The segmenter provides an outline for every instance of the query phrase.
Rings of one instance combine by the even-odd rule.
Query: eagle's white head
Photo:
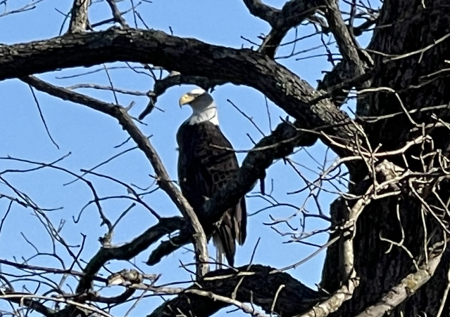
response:
[[[200,88],[196,88],[191,91],[185,94],[180,98],[179,103],[180,107],[184,105],[189,104],[193,111],[191,117],[187,120],[190,125],[209,121],[215,125],[219,124],[217,113],[217,107],[211,95],[207,93],[204,89]]]

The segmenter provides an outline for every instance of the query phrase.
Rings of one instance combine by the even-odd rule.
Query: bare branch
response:
[[[277,26],[277,21],[280,20],[281,16],[281,10],[279,10],[270,6],[263,4],[261,0],[243,0],[244,3],[247,7],[252,15],[256,16],[267,22],[273,26]]]
[[[89,25],[88,16],[88,9],[91,3],[91,0],[74,0],[74,2],[71,11],[71,16],[70,20],[68,33],[81,33],[86,31]]]
[[[101,248],[93,258],[89,262],[84,271],[86,275],[81,279],[77,289],[77,293],[81,293],[90,289],[93,277],[106,262],[112,260],[129,260],[137,255],[166,234],[184,227],[186,228],[187,224],[183,218],[177,217],[171,218],[162,218],[159,223],[153,226],[137,237],[131,242],[119,247],[105,248]]]
[[[318,10],[325,7],[325,0],[319,0],[310,1],[300,0],[293,0],[286,2],[286,3],[281,10],[279,10],[264,4],[259,0],[243,0],[248,9],[249,9],[250,13],[266,21],[272,26],[272,30],[270,32],[265,38],[258,51],[273,59],[275,55],[276,51],[282,40],[290,29],[301,24],[306,19],[313,16],[316,12]]]
[[[356,141],[355,137],[362,134],[356,124],[343,112],[336,108],[334,104],[327,99],[311,104],[320,94],[307,83],[281,65],[256,52],[244,49],[240,50],[210,45],[194,39],[185,39],[167,35],[163,32],[151,30],[147,31],[130,29],[124,30],[113,28],[106,31],[81,34],[72,34],[48,40],[0,47],[0,62],[2,69],[0,80],[61,68],[79,66],[90,66],[100,63],[116,61],[127,61],[153,64],[171,70],[176,70],[187,76],[198,76],[212,78],[219,81],[250,86],[262,92],[270,99],[298,120],[297,126],[307,129],[322,128],[330,135],[339,139],[341,144],[354,146]],[[336,146],[326,138],[321,139],[339,155],[346,155],[348,151]],[[179,47],[184,49],[173,50],[173,47]],[[47,62],[51,58],[51,63]]]
[[[24,12],[29,11],[35,9],[37,4],[43,1],[44,0],[32,0],[30,3],[26,4],[19,8],[4,12],[0,14],[0,18],[11,14],[15,14]],[[5,4],[3,3],[7,1],[2,1],[1,4]]]
[[[109,5],[113,15],[113,20],[118,23],[123,27],[125,28],[129,26],[128,25],[125,20],[122,16],[122,14],[118,9],[115,0],[107,0],[108,5]]]
[[[343,19],[336,0],[326,0],[327,4],[326,16],[330,26],[330,30],[332,31],[335,38],[337,42],[340,52],[345,60],[346,60],[350,63],[355,67],[353,75],[354,77],[359,76],[363,74],[363,66],[358,54],[356,41],[353,36],[349,31]]]
[[[0,289],[0,298],[17,304],[23,306],[28,307],[33,310],[47,317],[55,317],[55,311],[47,307],[38,301],[31,298],[36,297],[29,294],[21,293],[17,293],[11,290],[4,291]]]
[[[174,299],[167,301],[153,312],[149,317],[171,316],[175,317],[181,314],[202,317],[210,316],[220,309],[231,305],[235,305],[239,302],[250,302],[263,308],[267,314],[275,313],[281,316],[292,316],[300,314],[313,307],[323,296],[319,293],[312,290],[285,273],[273,273],[272,268],[259,265],[252,265],[251,268],[243,267],[236,269],[220,270],[208,273],[203,280],[197,282],[198,285],[191,287]],[[202,294],[198,294],[201,289]],[[284,285],[280,291],[278,290]]]

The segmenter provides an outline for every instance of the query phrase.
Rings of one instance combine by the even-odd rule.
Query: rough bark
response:
[[[359,100],[357,115],[374,117],[446,104],[450,102],[450,81],[444,72],[448,65],[445,61],[450,52],[450,40],[446,39],[450,31],[450,6],[446,0],[423,1],[397,0],[388,0],[384,2],[380,17],[369,48],[375,63],[375,73],[372,83],[372,88],[377,88],[378,92],[366,94]],[[406,276],[417,269],[405,249],[409,250],[416,260],[423,258],[426,251],[423,241],[426,235],[435,230],[442,239],[442,228],[427,215],[425,232],[421,211],[422,205],[413,197],[407,195],[397,198],[388,198],[376,201],[367,206],[357,225],[357,234],[355,238],[355,270],[362,280],[351,300],[332,316],[348,316],[360,313],[366,306],[377,302]],[[419,124],[432,122],[432,113],[448,123],[449,113],[448,109],[424,112],[417,111],[409,116],[402,114],[389,118],[362,122],[373,149],[382,144],[382,150],[391,150],[400,148],[407,142],[421,133],[420,129],[415,129],[413,121]],[[421,315],[436,316],[447,284],[447,272],[449,265],[449,258],[446,252],[431,280],[408,299],[396,307],[391,307],[391,316],[416,316]],[[334,246],[329,249],[324,269],[322,286],[330,292],[339,286],[339,273],[335,265],[339,258],[339,246]],[[434,148],[448,153],[449,136],[448,129],[437,128],[429,130],[434,142]],[[421,150],[417,145],[404,154],[410,170],[422,171],[423,166],[414,156],[419,154]],[[341,222],[345,217],[344,207],[337,202],[332,210],[335,223]],[[448,186],[442,185],[440,194],[444,202],[449,200]],[[400,166],[405,167],[405,162],[401,155],[390,159]],[[365,176],[352,173],[351,178],[360,181]],[[381,237],[400,243],[402,247],[392,245]],[[444,307],[443,315],[449,315],[448,302]],[[397,92],[403,104],[403,108],[393,91]],[[404,237],[401,233],[401,226],[404,230]],[[432,240],[438,237],[426,236]],[[357,193],[357,187],[352,192]],[[443,223],[447,225],[445,217]]]
[[[298,315],[312,308],[324,295],[311,290],[285,273],[276,273],[274,268],[258,265],[234,269],[221,270],[209,273],[205,277],[203,281],[199,281],[196,285],[186,290],[174,299],[166,302],[154,311],[149,317],[164,317],[181,315],[204,317],[210,316],[220,309],[230,305],[230,301],[221,301],[222,296],[229,300],[235,300],[234,305],[238,306],[243,302],[255,304],[263,308],[267,314],[275,313],[281,316],[293,316]]]

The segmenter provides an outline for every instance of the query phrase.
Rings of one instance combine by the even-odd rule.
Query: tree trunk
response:
[[[375,116],[402,113],[391,118],[371,122],[361,120],[373,150],[381,145],[379,152],[398,149],[422,134],[423,128],[414,129],[416,124],[437,122],[433,114],[447,123],[450,116],[450,109],[424,111],[425,107],[448,105],[450,100],[450,81],[445,73],[449,63],[444,61],[450,57],[450,39],[445,38],[450,34],[450,3],[446,0],[385,0],[369,49],[375,64],[375,73],[371,87],[378,88],[378,92],[369,92],[359,98],[357,112],[359,116]],[[403,184],[404,188],[401,196],[376,200],[365,208],[357,223],[354,243],[356,272],[360,279],[360,284],[353,296],[334,316],[353,316],[363,311],[365,307],[376,303],[394,286],[410,273],[416,271],[415,263],[419,266],[425,262],[430,246],[443,238],[444,227],[448,225],[448,217],[446,213],[432,215],[416,197],[412,195],[407,184]],[[449,255],[445,252],[432,279],[400,305],[393,309],[390,316],[436,316],[448,283]],[[425,129],[432,139],[424,148],[422,144],[411,147],[404,155],[390,156],[389,160],[400,167],[419,172],[429,171],[418,157],[440,149],[448,159],[450,138],[449,127],[436,127]],[[339,245],[329,248],[323,274],[322,287],[332,293],[339,286],[340,276],[336,266],[339,254]],[[343,202],[339,200],[332,205],[332,215],[336,225],[346,216]],[[366,175],[350,175],[356,183],[350,190],[353,194],[362,194],[369,186],[362,181]],[[449,184],[442,182],[438,190],[441,200],[448,204],[449,198]],[[441,315],[448,316],[448,300]],[[429,195],[425,200],[432,205],[434,199]],[[412,111],[409,117],[404,114],[405,110]],[[436,164],[436,160],[430,160],[431,165]],[[407,251],[414,257],[413,261]],[[385,239],[398,243],[393,244]]]

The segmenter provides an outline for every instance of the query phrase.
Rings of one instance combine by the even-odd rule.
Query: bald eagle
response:
[[[197,88],[183,95],[179,101],[180,107],[187,104],[191,106],[193,113],[180,127],[177,134],[177,140],[179,149],[178,172],[179,183],[183,194],[193,208],[206,232],[212,232],[214,228],[212,223],[206,223],[206,218],[202,210],[203,203],[226,185],[228,181],[234,177],[239,167],[236,156],[230,143],[220,130],[217,112],[217,107],[211,95],[201,88]],[[235,239],[241,246],[244,242],[246,237],[246,228],[247,220],[245,199],[241,198],[239,203],[226,211],[219,226],[213,234],[213,242],[217,249],[216,261],[221,265],[224,254],[229,265],[233,267],[236,246]]]

